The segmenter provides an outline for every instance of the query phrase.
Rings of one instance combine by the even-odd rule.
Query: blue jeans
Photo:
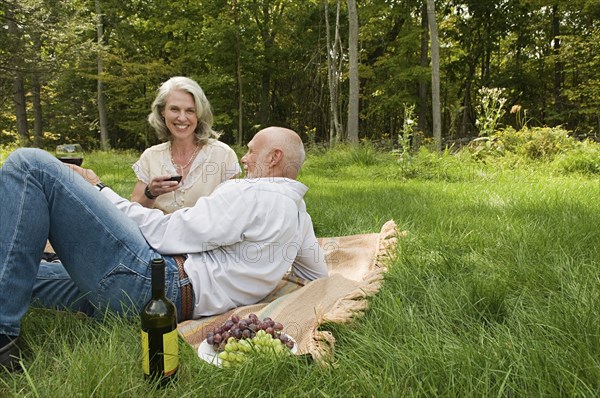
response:
[[[136,224],[122,213],[93,186],[50,154],[39,149],[19,149],[8,157],[0,170],[0,334],[18,335],[23,317],[31,304],[39,304],[45,307],[78,311],[94,316],[102,316],[106,310],[119,314],[136,316],[151,296],[151,283],[150,260],[161,255],[148,245]],[[181,309],[180,287],[190,280],[180,281],[176,263],[173,257],[163,255],[166,265],[166,296],[177,306],[179,316]],[[48,238],[62,263],[49,263],[40,261]]]

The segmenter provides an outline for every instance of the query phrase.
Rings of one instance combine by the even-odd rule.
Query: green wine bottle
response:
[[[179,362],[178,347],[177,314],[175,305],[165,297],[165,263],[163,258],[152,259],[151,265],[152,277],[152,296],[141,312],[142,367],[145,379],[160,380],[160,385],[165,385],[174,378],[178,369]]]

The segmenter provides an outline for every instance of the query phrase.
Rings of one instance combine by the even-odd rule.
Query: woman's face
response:
[[[194,99],[191,94],[181,90],[174,90],[168,95],[163,115],[167,129],[172,133],[174,140],[181,139],[188,139],[193,136],[198,123]]]

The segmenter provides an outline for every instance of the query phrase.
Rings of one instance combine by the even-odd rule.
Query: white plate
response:
[[[221,361],[218,356],[219,352],[215,352],[212,346],[207,343],[205,338],[202,342],[198,348],[198,354],[201,359],[207,362],[216,366],[221,366]],[[294,341],[294,345],[290,351],[295,354],[297,351],[297,343],[291,336],[287,335],[286,336],[293,341]]]

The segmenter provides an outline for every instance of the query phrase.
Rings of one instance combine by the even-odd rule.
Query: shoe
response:
[[[21,370],[20,357],[21,351],[19,347],[19,337],[14,338],[16,339],[10,341],[6,344],[0,348],[0,369],[5,368],[10,371],[16,371]]]

